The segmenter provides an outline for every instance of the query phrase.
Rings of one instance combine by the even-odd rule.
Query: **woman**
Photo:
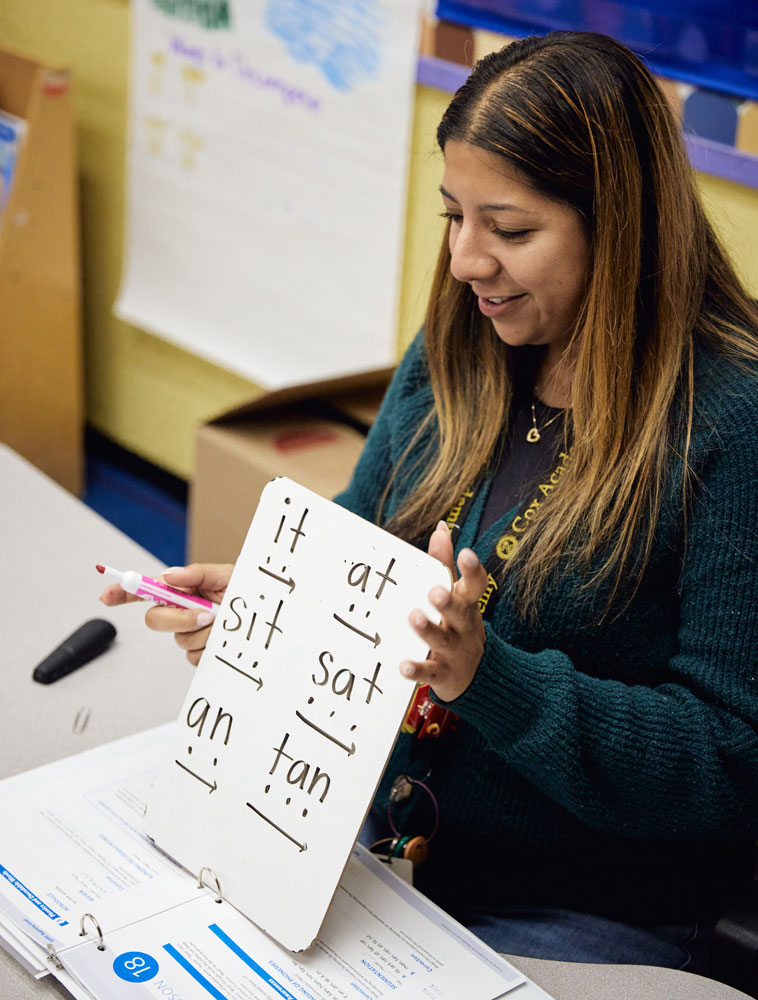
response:
[[[439,627],[414,610],[410,621],[431,647],[429,659],[400,667],[454,713],[440,738],[401,735],[372,812],[372,837],[426,834],[431,853],[417,871],[417,885],[500,951],[548,958],[657,964],[707,971],[707,929],[724,898],[752,875],[752,846],[758,833],[758,708],[754,677],[758,646],[755,470],[758,466],[757,317],[701,210],[677,128],[660,90],[637,58],[609,37],[558,33],[519,41],[480,61],[445,113],[437,134],[446,164],[441,190],[447,224],[424,329],[401,363],[341,504],[428,549],[460,574],[451,594],[436,590],[429,596],[443,616]],[[195,663],[207,637],[191,613],[152,608],[147,619],[154,628],[172,630]],[[166,575],[169,582],[219,598],[229,577],[227,567],[192,567]]]

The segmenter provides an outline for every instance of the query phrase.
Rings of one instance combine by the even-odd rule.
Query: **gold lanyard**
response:
[[[557,486],[571,459],[572,449],[559,452],[559,462],[545,481],[539,484],[537,494],[530,502],[518,508],[518,512],[498,539],[492,552],[484,564],[488,577],[488,586],[479,600],[479,610],[483,616],[491,612],[499,591],[498,570],[501,564],[509,561],[517,550],[524,535],[545,499]],[[446,522],[451,534],[456,530],[461,530],[469,514],[478,488],[464,491],[446,517]]]

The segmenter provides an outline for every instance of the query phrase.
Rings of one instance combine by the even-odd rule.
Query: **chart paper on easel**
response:
[[[132,0],[131,104],[125,265],[116,312],[123,318],[224,367],[273,388],[388,366],[395,361],[398,299],[410,130],[416,71],[419,4],[413,0]]]
[[[381,776],[414,687],[398,670],[402,659],[424,659],[428,649],[407,621],[411,609],[421,606],[432,621],[440,618],[426,598],[433,586],[451,587],[450,572],[441,562],[283,477],[266,487],[175,731],[171,755],[162,768],[148,805],[145,828],[156,843],[194,873],[209,867],[218,879],[222,895],[280,943],[294,952],[309,947],[319,930]]]

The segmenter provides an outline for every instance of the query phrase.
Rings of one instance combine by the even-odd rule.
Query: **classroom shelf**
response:
[[[0,439],[71,491],[80,494],[83,480],[83,377],[77,176],[69,72],[10,51],[0,49],[0,109],[27,121],[11,190],[0,221]]]

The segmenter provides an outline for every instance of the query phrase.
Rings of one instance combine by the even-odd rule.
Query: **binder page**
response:
[[[184,1000],[266,1000],[384,1000],[393,996],[406,1000],[495,1000],[526,980],[524,976],[394,875],[383,863],[359,847],[351,858],[316,946],[303,956],[287,952],[226,903],[215,905],[212,894],[107,936],[103,953],[91,943],[77,946],[61,956],[66,968],[95,996],[117,1000],[145,1000],[154,996],[180,997]],[[530,1000],[547,996],[531,984]]]
[[[198,895],[195,880],[149,842],[140,828],[148,790],[154,778],[160,748],[165,747],[168,727],[162,726],[0,782],[0,813],[3,817],[0,844],[0,913],[25,935],[33,952],[43,957],[50,946],[58,949],[80,941],[80,919],[86,911],[94,914],[104,933],[147,914]]]
[[[0,908],[0,945],[23,967],[37,980],[49,974],[50,970],[39,947],[29,940],[11,921],[6,918]]]
[[[403,659],[424,660],[428,649],[408,623],[409,612],[421,606],[433,621],[440,617],[426,598],[433,586],[451,587],[450,572],[441,562],[290,480],[280,477],[266,486],[182,712],[146,812],[146,830],[153,840],[193,872],[209,866],[219,879],[223,896],[286,947],[296,951],[309,947],[316,937],[368,809],[415,687],[397,669]]]

